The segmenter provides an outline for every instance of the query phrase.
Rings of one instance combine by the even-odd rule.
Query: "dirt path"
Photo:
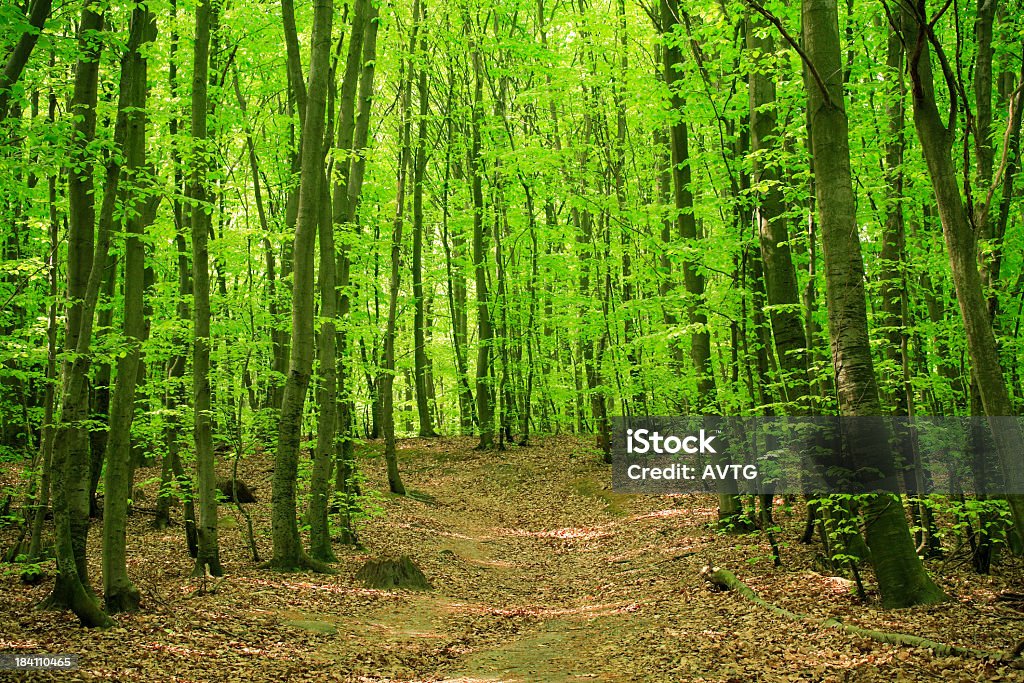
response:
[[[796,611],[843,618],[862,625],[917,633],[937,640],[998,650],[1015,641],[1024,622],[997,615],[984,596],[1000,588],[997,580],[971,582],[978,590],[942,607],[888,613],[858,605],[842,583],[803,569],[812,565],[811,550],[790,543],[783,551],[790,569],[772,570],[760,536],[732,537],[713,532],[714,501],[695,497],[664,498],[619,496],[609,491],[607,468],[578,440],[550,439],[530,448],[480,454],[469,439],[401,441],[400,458],[407,487],[432,498],[432,502],[386,496],[377,501],[385,513],[368,520],[361,531],[366,553],[340,549],[337,576],[259,571],[247,557],[237,521],[228,509],[222,515],[221,548],[228,577],[214,587],[190,580],[191,563],[183,555],[179,529],[155,532],[133,515],[131,571],[144,595],[144,613],[119,617],[119,628],[104,632],[80,630],[68,614],[32,611],[49,587],[25,588],[10,576],[0,577],[0,649],[81,654],[80,680],[153,681],[224,681],[497,682],[872,681],[915,680],[1021,680],[1015,670],[882,645],[778,619],[731,594],[711,593],[698,576],[707,561],[730,568],[768,599]],[[364,589],[351,578],[367,557],[410,553],[433,584],[432,592],[380,591]],[[254,458],[244,464],[245,478],[255,486],[261,501],[253,510],[262,556],[269,557],[269,461]],[[800,511],[780,512],[781,538],[795,538],[801,523]],[[370,484],[384,480],[378,457],[366,460]],[[41,675],[20,680],[59,680]]]
[[[779,620],[732,595],[709,593],[698,572],[709,561],[744,571],[749,559],[768,554],[758,538],[735,539],[713,533],[714,501],[692,497],[666,498],[619,496],[609,490],[607,470],[573,441],[550,441],[540,447],[485,454],[415,440],[406,444],[408,480],[432,493],[437,504],[418,506],[404,500],[380,525],[393,533],[388,545],[415,551],[437,590],[412,599],[419,625],[429,620],[430,630],[415,637],[456,641],[451,658],[431,670],[400,672],[413,677],[454,681],[614,681],[883,680],[952,677],[947,663],[930,659],[907,663],[904,652]],[[855,606],[846,586],[809,572],[793,577],[801,592],[819,591],[841,608]],[[394,627],[409,623],[406,610],[386,620]],[[956,664],[966,680],[976,680],[978,674]]]

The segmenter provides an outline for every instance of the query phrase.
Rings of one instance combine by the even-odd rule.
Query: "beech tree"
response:
[[[869,344],[863,259],[854,219],[856,215],[849,147],[849,127],[844,100],[837,5],[833,0],[804,0],[802,7],[803,38],[806,51],[805,80],[807,84],[809,131],[815,163],[816,199],[823,244],[831,347],[841,414],[856,417],[881,415],[881,406]],[[865,509],[871,520],[866,529],[866,539],[885,606],[900,607],[937,602],[946,598],[925,572],[913,543],[901,502],[891,493],[871,493]],[[849,438],[861,458],[870,458],[870,467],[891,478],[895,469],[886,432],[878,420],[853,420]]]
[[[193,354],[192,396],[199,510],[197,531],[198,545],[194,574],[201,575],[208,571],[213,576],[221,576],[217,530],[218,520],[216,490],[216,479],[212,437],[211,390],[209,378],[210,360],[210,269],[208,239],[211,229],[207,187],[208,179],[206,170],[210,154],[207,120],[209,107],[208,94],[211,27],[217,24],[217,8],[212,0],[205,0],[196,12],[193,60],[191,132],[194,146],[193,170],[190,183],[193,303]]]
[[[278,569],[323,568],[318,562],[307,556],[301,545],[297,524],[295,490],[303,408],[312,370],[314,340],[313,307],[314,256],[318,223],[320,219],[319,205],[324,187],[322,165],[330,50],[332,38],[333,4],[330,0],[317,0],[314,11],[313,33],[310,43],[310,68],[308,93],[301,96],[299,110],[304,113],[301,140],[301,167],[293,259],[292,316],[289,367],[282,402],[273,485],[273,524],[274,556],[270,564]],[[305,89],[300,73],[294,82],[297,93]]]
[[[126,227],[125,263],[124,334],[130,345],[117,364],[116,382],[110,413],[111,434],[106,444],[104,489],[103,546],[104,567],[103,576],[105,605],[109,613],[138,610],[139,592],[128,577],[126,562],[126,516],[134,470],[131,460],[131,431],[135,410],[135,392],[141,353],[141,343],[146,331],[143,308],[145,287],[145,247],[141,239],[156,213],[158,200],[147,198],[146,178],[150,171],[146,159],[146,131],[147,63],[141,52],[142,45],[155,39],[155,17],[145,4],[133,10],[126,53],[122,63],[122,88],[127,90],[124,97],[127,122],[124,144],[125,184],[129,186],[133,204],[124,208]]]
[[[1023,366],[1020,153],[1024,98],[1020,14],[1011,3],[948,4],[913,0],[873,3],[643,0],[481,2],[332,0],[157,5],[33,0],[0,11],[11,27],[0,39],[0,454],[20,479],[0,499],[15,536],[2,558],[46,564],[52,536],[57,577],[47,605],[72,609],[85,624],[106,625],[112,613],[147,608],[135,584],[133,521],[152,512],[156,527],[175,529],[195,578],[232,572],[238,557],[219,533],[219,480],[268,473],[271,520],[251,513],[250,550],[271,539],[273,569],[326,571],[353,546],[373,547],[371,516],[421,488],[422,472],[404,463],[458,436],[482,458],[517,464],[556,435],[600,468],[616,451],[615,418],[657,416],[849,418],[860,466],[880,473],[885,490],[806,499],[803,541],[819,543],[829,570],[879,587],[887,607],[942,600],[936,556],[961,548],[977,572],[999,571],[999,559],[1017,550],[1021,526]],[[772,491],[744,497],[728,483],[712,493],[722,529],[763,533],[776,562],[789,562]],[[989,419],[950,428],[948,450],[924,437],[924,416],[972,416]],[[935,458],[952,458],[957,477],[933,476]],[[103,512],[103,535],[89,544],[90,514]],[[806,451],[806,474],[827,464]],[[134,495],[158,487],[152,509]]]

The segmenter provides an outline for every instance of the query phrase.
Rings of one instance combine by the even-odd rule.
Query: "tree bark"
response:
[[[317,436],[310,485],[307,518],[310,529],[310,558],[324,562],[337,561],[331,546],[328,521],[330,497],[330,477],[334,458],[337,423],[337,385],[336,330],[337,302],[335,245],[329,198],[326,191],[327,181],[326,175],[321,181],[324,189],[319,205],[321,214],[318,223],[320,246],[319,268],[320,316],[322,320],[318,337],[318,356],[320,364],[320,385],[317,392],[319,411],[317,423]]]
[[[314,257],[323,175],[322,165],[333,6],[332,0],[315,0],[309,84],[302,130],[300,186],[293,252],[292,315],[289,367],[283,397],[273,480],[272,511],[273,549],[272,567],[284,570],[303,568],[318,570],[326,569],[321,563],[309,557],[302,549],[296,515],[296,483],[303,411],[312,369],[314,339],[313,320],[313,293]]]
[[[698,268],[698,260],[693,254],[699,251],[697,227],[694,213],[693,196],[690,188],[691,176],[688,142],[688,130],[681,91],[681,52],[676,38],[669,37],[663,47],[665,80],[671,91],[671,105],[675,115],[670,126],[669,143],[672,160],[671,176],[676,237],[683,245],[686,255],[682,265],[684,285],[688,295],[687,314],[691,330],[690,363],[697,376],[697,412],[714,414],[719,411],[716,383],[711,361],[710,335],[705,304],[705,278]],[[742,508],[735,481],[718,483],[719,519],[723,525],[744,526],[740,521]],[[661,7],[662,28],[668,36],[680,16],[678,0],[662,0]]]
[[[343,174],[334,188],[334,221],[341,224],[344,233],[338,257],[340,335],[338,342],[338,438],[336,448],[335,491],[342,493],[339,505],[341,516],[341,538],[344,543],[355,544],[357,539],[351,516],[355,504],[354,497],[360,490],[356,476],[352,423],[354,403],[346,391],[346,381],[349,375],[346,371],[345,359],[348,351],[347,319],[350,307],[349,244],[360,200],[365,164],[364,149],[367,143],[372,102],[378,21],[376,7],[369,0],[364,0],[364,6],[356,5],[356,16],[364,15],[361,42],[361,55],[351,42],[344,80],[342,84],[338,148],[352,150],[351,164],[343,164]],[[356,90],[358,80],[357,104],[351,141],[347,140],[346,102]]]
[[[103,572],[105,605],[109,613],[138,610],[140,594],[128,576],[126,561],[126,517],[134,470],[131,460],[131,431],[135,409],[135,390],[141,358],[141,346],[146,330],[144,311],[145,273],[145,247],[142,241],[148,224],[155,214],[156,201],[147,196],[146,128],[147,60],[140,50],[141,45],[155,40],[155,18],[146,5],[137,5],[132,13],[126,54],[122,61],[122,87],[126,87],[127,132],[124,144],[125,178],[129,185],[127,194],[130,198],[125,210],[126,229],[123,331],[128,347],[117,363],[117,373],[110,412],[110,428],[105,457],[103,536]]]
[[[807,342],[804,331],[796,273],[791,254],[788,228],[779,169],[774,163],[762,161],[765,152],[772,149],[778,138],[775,79],[764,63],[754,65],[749,77],[750,146],[753,163],[752,185],[765,188],[754,208],[754,220],[758,231],[768,311],[775,348],[781,372],[780,383],[788,415],[809,415],[811,411],[807,359]],[[746,22],[746,46],[749,51],[762,56],[775,54],[774,40],[769,36],[760,37],[758,23],[749,18]]]
[[[931,59],[934,50],[947,84],[955,83],[955,78],[944,53],[935,43],[927,15],[926,0],[920,0],[913,6],[901,6],[903,35],[911,79],[915,126],[928,169],[950,262],[956,294],[966,334],[972,377],[977,383],[985,413],[988,418],[1008,490],[1014,494],[1007,497],[1016,529],[1024,529],[1024,479],[1021,455],[1024,451],[1024,435],[1017,420],[999,419],[1015,415],[1002,369],[994,332],[978,266],[976,236],[958,187],[957,172],[951,154],[956,135],[954,127],[958,106],[957,92],[952,90],[948,121],[943,122],[937,105]]]
[[[420,27],[419,0],[415,0],[413,8],[413,22],[408,48],[409,52],[404,64],[405,73],[400,82],[401,93],[400,98],[401,115],[399,136],[400,142],[395,214],[391,244],[391,266],[387,317],[383,353],[383,367],[377,383],[381,404],[381,422],[385,443],[385,456],[389,487],[392,493],[405,496],[406,491],[398,469],[395,439],[394,406],[395,346],[398,300],[400,293],[401,261],[401,248],[404,220],[404,208],[406,185],[411,153],[411,97],[412,83],[415,78],[414,55],[417,45],[417,33]]]
[[[99,236],[95,234],[96,220],[93,191],[92,166],[88,148],[95,136],[98,74],[102,41],[95,39],[103,29],[104,19],[97,5],[87,2],[82,12],[78,38],[79,54],[71,110],[76,115],[73,156],[81,163],[72,165],[68,180],[69,221],[67,285],[69,305],[66,315],[65,350],[73,360],[65,360],[62,369],[61,420],[52,464],[55,547],[58,573],[53,592],[42,604],[47,607],[71,609],[85,626],[110,626],[113,622],[100,608],[89,586],[85,553],[89,522],[89,457],[87,431],[81,423],[87,416],[88,404],[87,378],[93,318],[109,242],[106,223],[101,222]],[[112,207],[116,188],[107,188]],[[108,168],[108,178],[117,176],[119,170]]]
[[[483,113],[483,88],[484,78],[482,57],[477,39],[473,35],[473,29],[468,14],[466,18],[466,29],[470,34],[470,55],[474,77],[474,84],[471,121],[471,141],[469,153],[469,172],[471,176],[471,187],[473,222],[472,254],[476,291],[477,327],[476,405],[480,440],[477,448],[483,450],[492,448],[494,444],[494,389],[491,369],[492,359],[493,330],[490,317],[484,220],[484,203],[482,182],[484,169],[481,157],[481,129]]]
[[[210,360],[210,271],[209,256],[210,214],[212,207],[208,206],[207,172],[213,150],[209,147],[207,119],[209,106],[208,95],[211,25],[216,24],[216,0],[204,0],[196,12],[192,89],[192,117],[191,132],[194,148],[193,168],[190,182],[193,284],[193,375],[192,390],[194,421],[193,435],[195,448],[199,510],[198,530],[198,549],[193,576],[203,576],[207,571],[214,576],[222,576],[219,554],[215,462],[212,439],[211,389],[209,380]]]
[[[427,70],[421,67],[418,75],[417,88],[419,109],[413,175],[413,229],[412,284],[414,303],[414,368],[417,411],[419,422],[419,437],[436,437],[432,422],[427,381],[429,362],[426,351],[423,273],[423,246],[424,236],[423,213],[423,185],[427,164],[427,117],[429,112]],[[419,45],[419,54],[426,55],[426,40],[421,33]],[[419,22],[425,21],[425,8],[421,0]]]
[[[856,203],[852,184],[847,117],[844,102],[837,5],[835,0],[802,0],[803,42],[808,61],[805,70],[812,152],[814,158],[817,209],[824,251],[829,331],[841,415],[851,417],[848,439],[858,455],[857,467],[872,468],[891,480],[896,472],[883,421],[864,420],[862,416],[880,416],[882,412],[869,344],[863,263],[856,222]],[[900,499],[894,492],[871,493],[865,507],[867,538],[884,607],[901,607],[938,602],[946,597],[928,576],[916,552]]]

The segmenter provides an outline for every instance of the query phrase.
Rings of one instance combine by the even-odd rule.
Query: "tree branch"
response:
[[[777,28],[782,36],[798,54],[805,66],[809,70],[819,89],[826,104],[832,108],[836,108],[836,104],[832,99],[827,89],[825,82],[809,57],[799,44],[786,29],[779,18],[754,0],[742,0],[749,6]]]

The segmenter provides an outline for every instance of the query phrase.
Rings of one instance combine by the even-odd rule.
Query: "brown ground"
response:
[[[401,441],[400,450],[406,486],[435,498],[433,502],[386,496],[379,501],[386,513],[366,522],[361,533],[367,552],[341,549],[337,575],[281,574],[257,569],[247,556],[240,521],[229,507],[222,508],[221,549],[227,577],[210,593],[188,577],[193,566],[183,549],[182,529],[151,531],[147,514],[133,514],[129,569],[144,597],[144,613],[118,616],[118,627],[105,631],[82,630],[70,614],[33,611],[50,586],[24,587],[14,575],[0,576],[0,651],[80,654],[81,666],[75,673],[25,676],[13,680],[216,681],[519,681],[568,682],[1024,680],[1019,670],[1000,664],[933,656],[929,651],[889,646],[781,619],[731,593],[710,592],[698,574],[708,561],[730,569],[766,599],[795,611],[838,618],[862,626],[908,632],[944,642],[996,651],[1012,646],[1022,634],[1024,615],[993,599],[1002,590],[1020,590],[1021,561],[1000,567],[994,577],[978,577],[952,562],[931,567],[953,599],[942,606],[890,612],[859,604],[842,582],[808,570],[814,552],[792,541],[801,527],[801,512],[782,513],[785,567],[772,570],[761,536],[724,536],[708,527],[714,516],[711,499],[619,496],[609,491],[607,470],[588,447],[573,439],[544,439],[532,447],[480,454],[469,439]],[[359,587],[351,577],[368,556],[406,552],[414,557],[436,589],[428,593],[374,591]],[[269,557],[270,459],[251,458],[241,468],[261,501],[253,506],[261,554]],[[371,486],[383,480],[378,458],[366,461]],[[153,505],[154,483],[148,483],[139,505]],[[157,470],[143,470],[139,482],[155,477]],[[98,546],[91,571],[99,577]]]

